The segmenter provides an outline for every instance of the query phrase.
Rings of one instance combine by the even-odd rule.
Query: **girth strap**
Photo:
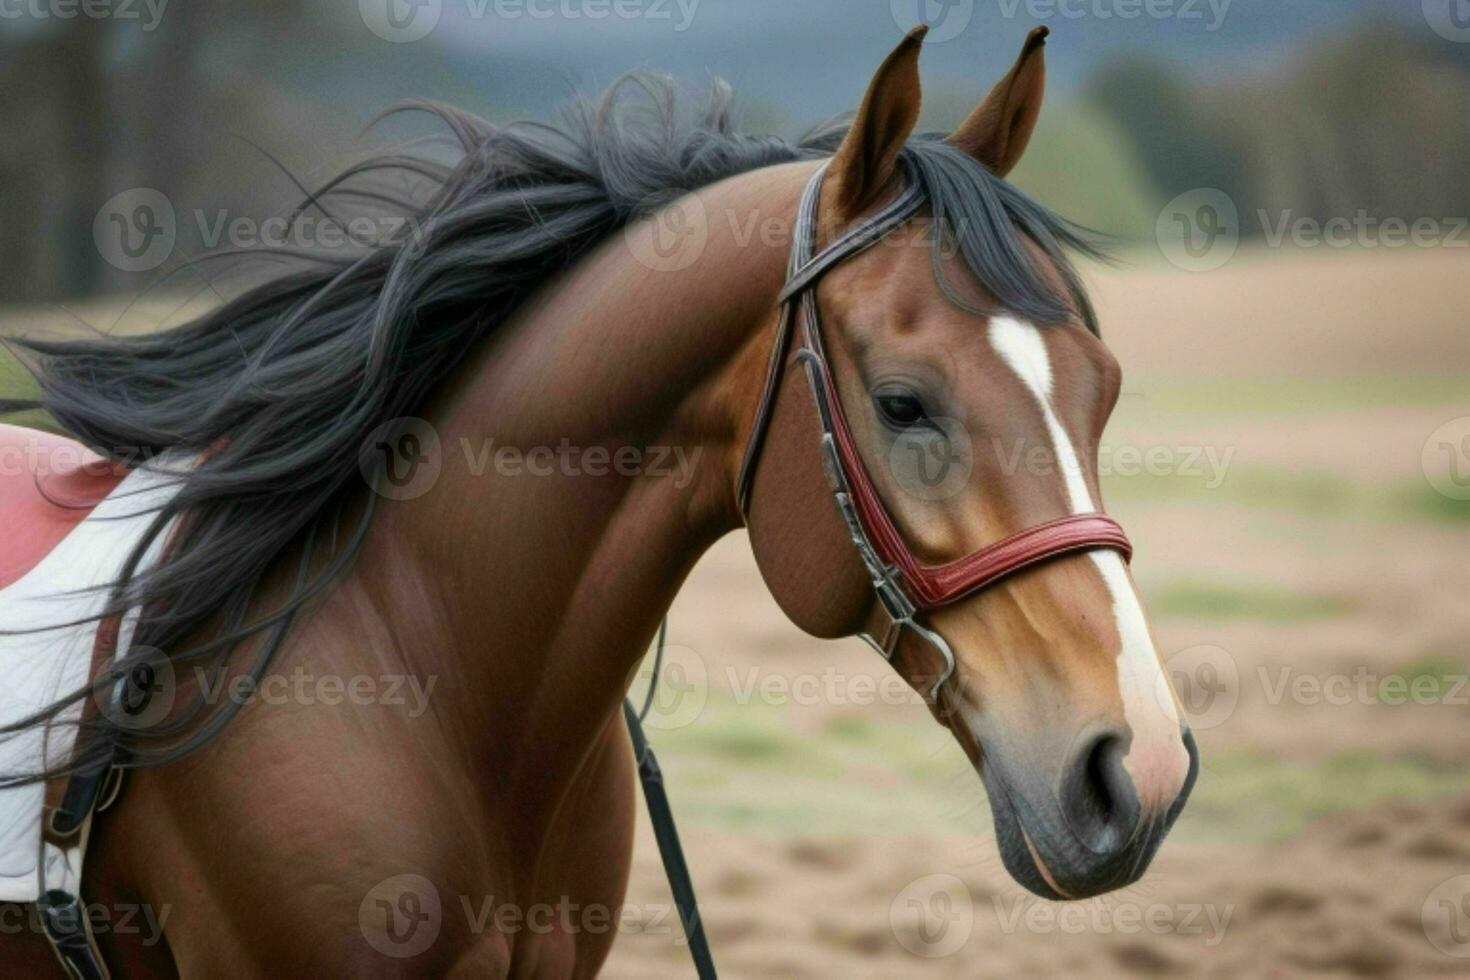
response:
[[[108,980],[109,974],[96,948],[91,935],[86,910],[78,896],[60,889],[49,889],[38,899],[37,904],[44,932],[64,970],[74,980]]]
[[[40,856],[41,893],[36,903],[43,931],[59,964],[71,980],[108,980],[110,974],[95,943],[87,910],[81,898],[82,869],[95,810],[89,809],[71,834],[63,837],[48,829],[44,830],[39,842]]]
[[[105,809],[115,796],[121,781],[122,771],[109,760],[92,768],[72,773],[68,778],[62,800],[50,817],[50,830],[57,836],[68,837],[79,832],[85,820],[94,813]]]

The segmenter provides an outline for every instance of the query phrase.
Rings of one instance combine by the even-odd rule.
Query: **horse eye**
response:
[[[887,424],[898,429],[907,429],[928,420],[928,416],[920,399],[913,392],[901,387],[894,386],[882,388],[874,394],[874,399],[880,415]]]

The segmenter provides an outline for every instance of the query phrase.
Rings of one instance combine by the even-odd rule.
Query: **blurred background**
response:
[[[277,213],[300,197],[293,179],[323,178],[384,108],[409,97],[441,100],[495,120],[548,115],[574,94],[595,92],[626,69],[648,66],[697,86],[721,76],[739,91],[749,128],[793,135],[855,104],[872,69],[891,47],[896,21],[936,24],[924,57],[927,128],[944,128],[962,117],[1036,22],[1051,26],[1049,119],[1016,179],[1063,214],[1128,241],[1148,239],[1164,203],[1193,188],[1219,188],[1237,202],[1247,238],[1263,234],[1258,209],[1321,221],[1358,215],[1443,217],[1470,212],[1470,43],[1470,14],[1456,23],[1458,0],[1318,0],[679,0],[237,0],[228,4],[146,0],[97,0],[102,16],[88,16],[71,0],[15,0],[0,16],[0,126],[8,136],[0,153],[0,302],[46,300],[137,287],[136,277],[110,266],[91,241],[94,216],[114,193],[143,186],[160,191],[180,210],[250,216]],[[181,221],[176,260],[207,245],[196,221]]]
[[[717,75],[736,87],[746,129],[792,135],[855,106],[874,68],[913,22],[933,23],[923,58],[926,129],[951,127],[1007,68],[1033,25],[1050,26],[1048,107],[1015,181],[1055,210],[1114,238],[1115,263],[1086,267],[1108,340],[1128,376],[1103,455],[1105,496],[1138,545],[1134,567],[1165,658],[1197,731],[1205,767],[1193,798],[1148,878],[1126,892],[1071,906],[1030,898],[1000,868],[982,788],[952,740],[856,641],[828,645],[800,636],[769,600],[739,535],[722,542],[697,571],[672,612],[670,677],[657,703],[656,732],[720,966],[730,976],[1470,976],[1470,582],[1470,4],[1462,0],[718,0],[97,0],[23,0],[0,6],[0,330],[158,328],[213,300],[216,287],[182,265],[265,217],[288,212],[303,192],[373,146],[424,132],[411,118],[363,131],[388,106],[411,97],[445,101],[497,121],[538,117],[638,66],[667,71],[699,90]],[[647,826],[641,826],[628,921],[608,976],[690,975]],[[0,362],[0,386],[24,386],[13,365]]]

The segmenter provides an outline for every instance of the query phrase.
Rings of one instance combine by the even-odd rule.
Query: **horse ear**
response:
[[[921,98],[918,59],[922,41],[928,30],[927,25],[919,25],[909,31],[878,69],[871,81],[853,124],[831,161],[827,173],[824,200],[833,210],[828,213],[841,224],[846,224],[876,202],[893,178],[899,153],[915,127],[920,112]]]
[[[1005,177],[1019,161],[1032,135],[1040,112],[1045,86],[1045,68],[1043,52],[1049,32],[1048,27],[1040,26],[1031,31],[1014,66],[981,103],[949,138],[949,142],[971,154],[997,176]]]

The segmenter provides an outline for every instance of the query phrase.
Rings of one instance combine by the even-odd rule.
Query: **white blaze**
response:
[[[1126,721],[1134,737],[1124,764],[1145,807],[1171,801],[1182,788],[1189,764],[1180,736],[1180,722],[1135,589],[1120,555],[1113,550],[1095,549],[1086,554],[1098,568],[1113,600],[1113,611],[1121,645],[1117,660],[1118,683]],[[1053,379],[1048,351],[1039,330],[1030,323],[1004,316],[991,319],[989,337],[993,348],[1038,400],[1074,514],[1097,512],[1073,445],[1051,406]]]

